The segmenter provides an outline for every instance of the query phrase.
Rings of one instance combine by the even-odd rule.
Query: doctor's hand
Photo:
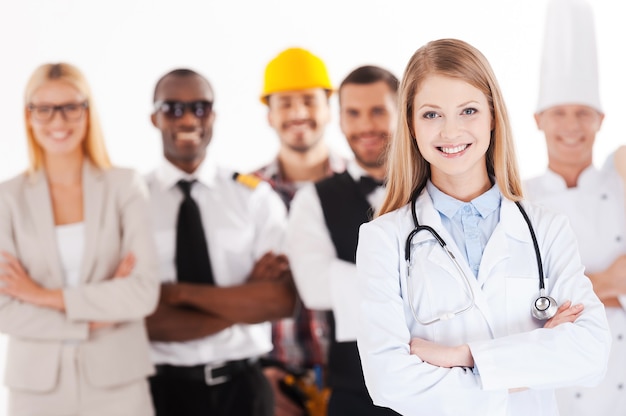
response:
[[[571,301],[568,300],[559,307],[555,316],[546,321],[543,328],[553,328],[563,323],[569,322],[573,323],[580,315],[585,307],[581,304],[571,305]]]
[[[433,365],[446,368],[459,367],[474,367],[474,362],[473,357],[467,344],[451,347],[442,345],[420,338],[413,338],[410,342],[410,353],[417,356],[423,361]]]

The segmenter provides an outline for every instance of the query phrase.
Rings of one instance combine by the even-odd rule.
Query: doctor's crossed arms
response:
[[[410,344],[410,349],[411,353],[417,356],[423,361],[433,365],[446,368],[459,367],[474,367],[474,362],[469,348],[466,344],[452,347],[447,346],[434,343],[422,338],[412,338]],[[543,328],[553,328],[561,324],[568,322],[572,323],[578,318],[584,309],[584,305],[580,304],[572,305],[569,300],[559,306],[556,315],[545,322]]]

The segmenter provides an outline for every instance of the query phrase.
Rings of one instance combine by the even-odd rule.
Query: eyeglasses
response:
[[[43,122],[45,123],[51,121],[54,117],[54,115],[58,110],[65,121],[77,121],[81,119],[84,113],[84,110],[88,108],[88,104],[86,101],[81,103],[71,103],[59,105],[38,105],[30,104],[26,107],[30,112],[36,121]]]
[[[177,119],[182,118],[187,110],[191,110],[192,114],[197,118],[200,119],[207,117],[212,111],[213,102],[204,100],[186,102],[180,101],[166,100],[164,101],[158,101],[154,103],[155,112],[161,112],[170,119]]]

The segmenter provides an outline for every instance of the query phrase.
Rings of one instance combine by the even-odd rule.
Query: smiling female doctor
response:
[[[575,238],[565,218],[523,201],[507,111],[491,66],[479,51],[461,40],[444,39],[427,43],[415,53],[408,64],[400,87],[400,119],[389,153],[387,195],[378,218],[360,228],[357,263],[362,300],[358,342],[366,383],[374,402],[405,415],[558,415],[553,388],[571,385],[592,385],[599,382],[605,373],[610,341],[605,312],[581,266]]]

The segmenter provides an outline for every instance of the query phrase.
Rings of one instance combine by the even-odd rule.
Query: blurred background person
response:
[[[270,321],[291,315],[295,305],[295,288],[286,257],[281,253],[286,225],[286,210],[280,199],[268,184],[251,175],[242,175],[219,166],[207,150],[213,138],[215,96],[211,85],[205,77],[193,70],[179,68],[162,75],[154,89],[154,109],[150,120],[161,136],[163,159],[159,166],[148,175],[153,229],[159,254],[161,293],[157,310],[146,319],[157,373],[149,379],[157,416],[190,416],[223,415],[269,416],[273,414],[272,390],[260,367],[259,358],[272,349]]]
[[[270,126],[275,130],[280,142],[279,152],[271,163],[255,171],[255,175],[269,182],[288,208],[297,190],[307,183],[315,182],[345,170],[346,160],[331,150],[325,139],[325,132],[331,119],[330,99],[333,89],[326,65],[318,56],[303,48],[289,48],[282,51],[269,62],[265,68],[263,88],[260,99],[268,108],[267,116]],[[307,375],[306,379],[316,379],[317,387],[324,388],[324,377],[322,369],[326,366],[329,335],[327,311],[312,311],[299,303],[294,316],[274,322],[272,331],[274,348],[265,361],[265,373],[274,389],[276,416],[290,416],[301,415],[303,411],[288,398],[280,387],[280,383],[288,373],[299,377]]]
[[[609,155],[605,164],[605,169],[615,169],[621,177],[624,187],[625,193],[626,195],[626,145],[620,145],[613,154]],[[624,283],[626,283],[626,279],[623,279]]]
[[[34,71],[26,87],[24,109],[30,164],[28,171],[0,184],[0,330],[10,336],[5,379],[9,390],[9,415],[152,415],[153,411],[146,377],[153,373],[143,318],[153,311],[158,297],[156,254],[147,217],[147,190],[141,177],[131,170],[112,167],[107,154],[93,98],[85,77],[76,67],[66,63],[42,65]]]
[[[359,226],[370,220],[384,198],[384,181],[386,174],[386,155],[387,145],[397,122],[397,93],[399,81],[389,70],[375,66],[362,66],[349,73],[339,86],[338,92],[341,129],[354,155],[354,159],[349,161],[345,172],[303,187],[296,194],[291,207],[287,236],[287,254],[291,263],[299,293],[306,307],[329,312],[331,329],[328,365],[328,383],[331,390],[328,408],[328,416],[350,415],[390,415],[397,414],[389,409],[374,406],[366,388],[356,343],[356,329],[359,317],[359,301],[355,260]]]
[[[547,5],[538,106],[534,116],[538,127],[545,135],[548,158],[548,169],[543,175],[529,179],[524,184],[526,197],[530,200],[567,215],[577,238],[585,273],[592,281],[595,292],[604,304],[612,333],[612,347],[606,376],[601,384],[592,388],[573,387],[556,391],[561,414],[570,416],[583,415],[626,415],[626,296],[626,217],[622,181],[614,169],[598,169],[593,164],[593,151],[596,138],[604,119],[604,114],[600,101],[596,41],[593,10],[585,0],[553,0]]]

